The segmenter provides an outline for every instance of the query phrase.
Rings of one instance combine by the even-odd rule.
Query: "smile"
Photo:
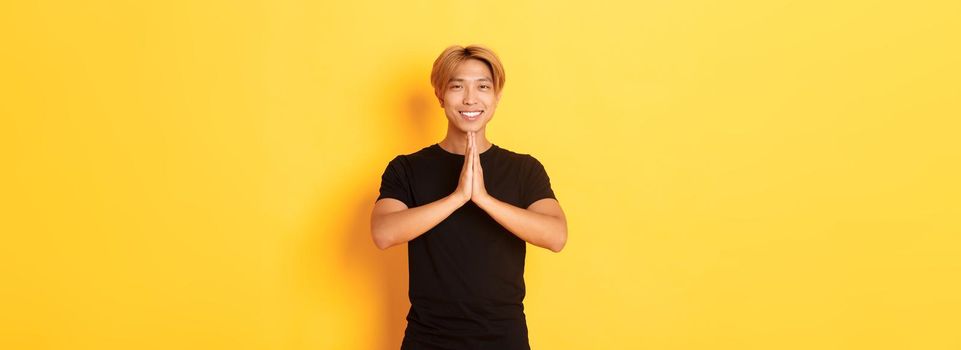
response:
[[[460,115],[461,115],[466,118],[464,119],[472,120],[476,120],[483,111],[479,111],[459,111]]]

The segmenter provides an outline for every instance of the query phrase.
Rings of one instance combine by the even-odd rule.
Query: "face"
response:
[[[494,92],[494,84],[491,71],[483,61],[472,59],[460,63],[453,73],[442,100],[441,104],[449,121],[449,127],[455,127],[463,132],[483,130],[492,118],[500,96]]]

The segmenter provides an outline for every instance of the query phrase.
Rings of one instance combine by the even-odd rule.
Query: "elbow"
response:
[[[561,252],[566,245],[567,237],[567,231],[566,226],[561,232],[558,239],[551,245],[548,249],[555,253]]]
[[[375,237],[374,242],[375,246],[379,249],[381,250],[385,250],[393,245],[390,244],[390,243],[379,240],[378,241]]]
[[[371,225],[371,236],[374,244],[379,250],[384,250],[394,245],[391,241],[389,233],[385,232],[376,222],[372,220]]]
[[[394,245],[386,238],[384,234],[380,232],[372,231],[372,237],[374,245],[380,250],[384,250]]]
[[[555,253],[557,253],[561,252],[566,244],[566,239],[559,242],[548,248],[550,250]]]

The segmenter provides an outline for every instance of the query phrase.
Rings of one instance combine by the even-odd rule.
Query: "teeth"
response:
[[[461,114],[467,117],[472,118],[476,117],[481,113],[480,111],[468,112],[463,112],[462,110]]]

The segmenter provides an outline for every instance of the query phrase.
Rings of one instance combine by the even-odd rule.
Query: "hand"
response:
[[[484,182],[483,170],[481,165],[478,147],[476,144],[476,132],[469,132],[468,139],[469,137],[469,148],[472,153],[472,169],[473,173],[472,178],[472,190],[470,199],[479,205],[491,198],[490,197],[486,190]]]
[[[473,145],[469,138],[468,144],[465,153],[465,159],[459,179],[458,185],[453,194],[456,197],[460,200],[461,204],[471,200],[472,196],[474,172],[473,151],[472,149]]]

